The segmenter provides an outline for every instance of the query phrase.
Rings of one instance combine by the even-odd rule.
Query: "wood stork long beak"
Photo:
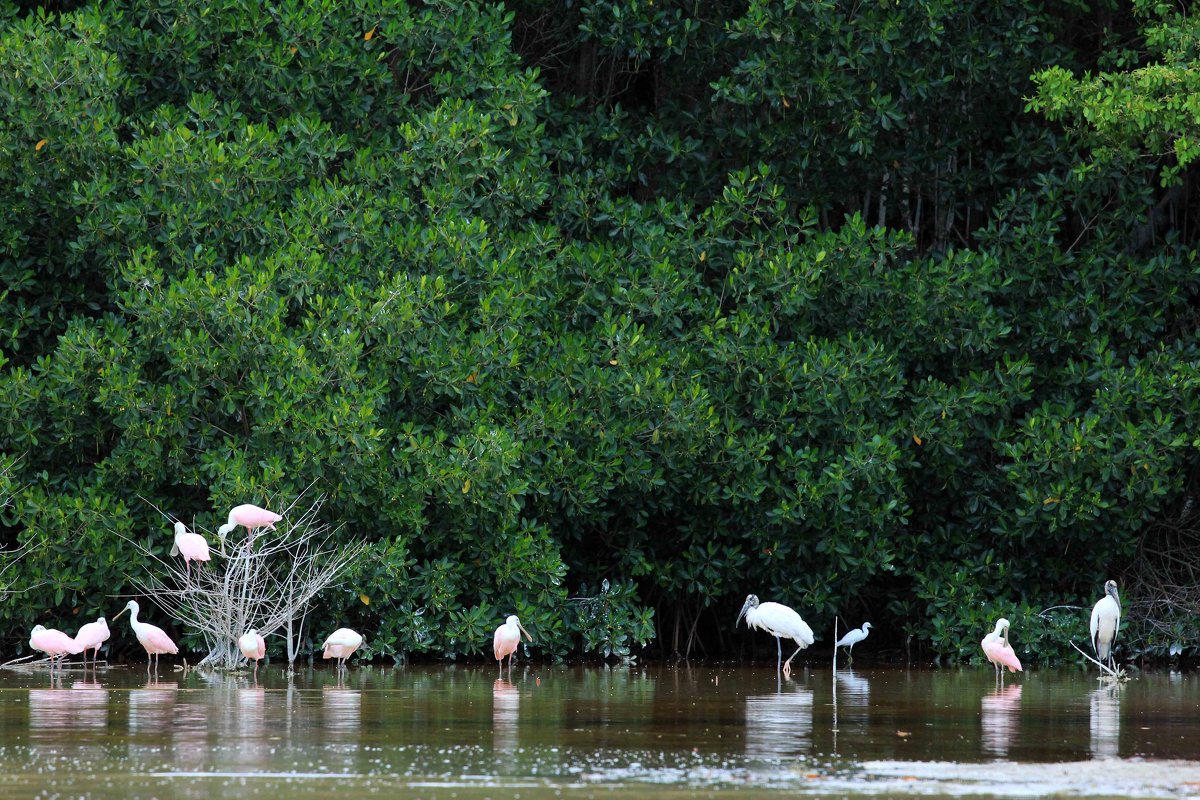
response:
[[[518,620],[518,626],[520,630],[526,637],[531,644],[533,641],[532,636],[528,633],[521,623]]]
[[[742,607],[739,613],[735,622],[735,629],[741,621],[744,618],[751,606],[750,602],[751,601],[747,600]]]

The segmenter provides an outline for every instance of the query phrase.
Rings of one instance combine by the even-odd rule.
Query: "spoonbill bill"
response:
[[[323,658],[328,659],[333,658],[338,659],[338,670],[344,669],[346,660],[352,655],[355,650],[363,644],[364,640],[362,635],[349,628],[340,628],[328,637],[323,645]]]
[[[265,640],[255,629],[251,629],[238,639],[238,646],[240,651],[245,658],[254,662],[256,673],[258,666],[258,661],[265,656]]]
[[[69,636],[58,629],[48,629],[44,626],[39,624],[32,629],[29,642],[30,648],[44,653],[51,658],[51,670],[57,662],[61,666],[62,661],[66,654],[78,654],[84,649]]]
[[[98,651],[105,641],[109,639],[111,635],[105,617],[99,617],[96,621],[83,625],[77,633],[73,641],[80,646],[85,656],[84,661],[86,665],[86,653],[89,649],[93,650],[93,664],[98,658]]]
[[[1107,663],[1110,668],[1115,668],[1115,660],[1113,656],[1113,647],[1119,628],[1121,610],[1116,581],[1108,580],[1104,586],[1105,595],[1093,607],[1090,618],[1090,637],[1098,660]]]
[[[781,638],[789,638],[798,644],[798,648],[787,661],[782,663],[782,671],[785,676],[790,675],[790,664],[796,655],[815,641],[813,632],[809,625],[791,608],[775,602],[761,603],[756,595],[749,594],[735,622],[735,628],[744,616],[748,627],[764,630],[777,639],[777,670],[782,660]]]
[[[522,633],[526,636],[529,642],[533,641],[531,635],[526,631],[516,615],[509,615],[504,623],[495,630],[493,638],[493,651],[498,664],[502,669],[504,657],[508,657],[510,670],[511,670],[515,653],[519,645]]]
[[[994,631],[986,635],[982,641],[981,646],[988,661],[994,665],[998,677],[1002,676],[1003,667],[1007,667],[1009,671],[1014,672],[1023,671],[1022,666],[1007,638],[1010,622],[1004,618],[999,618]]]
[[[178,648],[171,638],[160,628],[152,624],[141,622],[138,618],[140,607],[137,601],[130,600],[125,607],[117,616],[114,621],[127,611],[131,612],[130,623],[136,637],[146,651],[148,658],[148,669],[152,661],[156,671],[158,664],[158,656],[163,653],[178,654]]]
[[[206,563],[211,558],[208,544],[202,535],[188,531],[184,523],[177,520],[174,524],[174,544],[169,556],[174,557],[182,554],[185,561],[185,567],[190,572],[190,561],[194,560]]]
[[[860,629],[853,629],[849,631],[835,643],[835,649],[839,647],[848,647],[849,656],[852,661],[852,652],[853,646],[867,638],[869,631],[872,627],[871,622],[865,622]]]

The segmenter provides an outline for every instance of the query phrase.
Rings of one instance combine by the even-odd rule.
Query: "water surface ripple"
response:
[[[482,667],[351,668],[347,673],[305,669],[289,675],[278,666],[261,667],[257,676],[173,672],[165,664],[156,677],[137,667],[49,673],[43,670],[0,670],[0,797],[174,798],[403,796],[407,798],[694,797],[774,798],[788,796],[889,797],[1200,796],[1200,678],[1179,672],[1146,674],[1121,687],[1104,687],[1082,670],[1034,670],[998,685],[990,670],[804,669],[784,680],[771,669],[732,667],[518,667],[510,673]]]

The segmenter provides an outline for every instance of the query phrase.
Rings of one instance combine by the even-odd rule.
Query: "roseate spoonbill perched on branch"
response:
[[[238,640],[239,649],[244,657],[254,662],[256,673],[258,666],[258,661],[265,656],[265,641],[261,635],[259,635],[256,629],[251,629]]]
[[[520,643],[521,634],[525,635],[529,642],[533,641],[531,635],[526,631],[516,615],[509,615],[504,623],[495,630],[493,638],[493,649],[494,655],[498,662],[498,666],[502,669],[504,657],[508,657],[510,670],[511,670],[515,653]]]
[[[799,652],[812,644],[815,640],[813,632],[809,625],[791,608],[775,602],[761,603],[756,595],[749,594],[735,622],[735,628],[744,616],[749,627],[764,630],[777,639],[777,670],[782,660],[781,638],[790,638],[798,644],[798,648],[787,661],[781,664],[784,676],[790,675],[790,663]]]
[[[157,671],[158,657],[161,653],[178,654],[178,648],[169,636],[161,629],[151,624],[142,622],[138,618],[140,607],[137,601],[130,600],[127,605],[117,616],[114,621],[127,611],[131,612],[130,622],[136,637],[147,653],[148,659],[148,670],[152,661]]]
[[[860,629],[853,629],[849,631],[835,643],[835,649],[839,647],[847,647],[850,660],[852,661],[852,654],[853,646],[867,638],[869,631],[872,627],[871,622],[865,622]]]
[[[365,641],[362,635],[349,628],[340,628],[328,637],[323,645],[323,658],[327,659],[332,658],[338,659],[338,670],[344,669],[346,661],[358,647]]]
[[[222,538],[232,531],[238,525],[246,527],[252,538],[255,528],[264,527],[274,529],[275,523],[281,520],[282,516],[276,513],[251,504],[245,504],[234,507],[228,514],[227,523],[218,527],[218,535]]]
[[[60,665],[66,654],[78,654],[84,649],[69,636],[58,629],[48,629],[44,626],[39,624],[33,628],[29,642],[31,648],[44,653],[50,657],[52,671],[56,663]]]
[[[190,575],[190,560],[206,562],[211,558],[208,544],[202,535],[188,531],[184,523],[180,521],[174,521],[174,544],[169,556],[174,557],[182,553],[185,561],[185,567]]]
[[[1003,677],[1003,667],[1007,667],[1009,671],[1014,672],[1022,671],[1022,666],[1007,638],[1010,623],[1006,618],[1002,618],[997,621],[995,630],[985,636],[980,644],[988,661],[995,666],[997,677]]]
[[[1120,622],[1121,610],[1116,581],[1108,580],[1104,586],[1105,595],[1093,607],[1090,618],[1090,636],[1098,660],[1107,663],[1110,668],[1115,668],[1115,660],[1113,656],[1113,649]]]
[[[93,650],[93,665],[98,658],[98,651],[105,641],[110,638],[110,632],[105,617],[100,617],[94,622],[88,623],[82,626],[76,635],[74,641],[81,647],[85,657],[84,661],[86,665],[86,653],[89,649]]]

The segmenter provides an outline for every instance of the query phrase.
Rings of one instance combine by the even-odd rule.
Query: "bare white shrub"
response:
[[[182,559],[162,560],[137,542],[131,542],[156,565],[156,572],[132,580],[176,622],[203,635],[208,652],[197,666],[232,670],[242,662],[236,639],[253,627],[265,638],[275,635],[285,637],[289,665],[298,656],[310,603],[321,591],[334,585],[350,564],[366,550],[364,541],[338,545],[334,536],[337,530],[319,519],[318,512],[324,500],[322,496],[298,514],[295,505],[284,510],[284,519],[276,524],[276,529],[258,528],[252,534],[240,526],[224,538],[202,530],[209,542],[212,560],[206,563],[194,562],[185,567]]]

